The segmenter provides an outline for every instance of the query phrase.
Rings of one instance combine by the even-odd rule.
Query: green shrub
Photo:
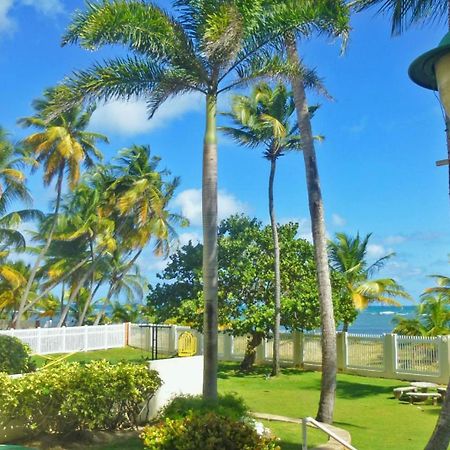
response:
[[[168,418],[156,425],[144,428],[141,437],[145,448],[151,450],[271,450],[281,450],[273,438],[258,435],[252,425],[241,420],[234,420],[228,417],[221,416],[212,412],[204,414],[192,413],[186,417],[175,420]]]
[[[155,371],[149,371],[146,366],[127,363],[113,365],[106,361],[95,361],[85,365],[74,363],[66,364],[42,370],[14,380],[2,387],[0,411],[10,421],[19,421],[25,424],[28,430],[35,433],[65,433],[77,430],[109,430],[124,427],[135,427],[138,423],[138,416],[144,404],[149,401],[162,383]]]
[[[172,402],[163,409],[160,415],[161,417],[173,419],[181,419],[188,416],[190,413],[194,412],[198,414],[205,414],[212,411],[218,415],[236,420],[240,420],[248,415],[248,408],[243,399],[234,394],[227,393],[229,394],[219,395],[217,402],[203,399],[201,396],[181,396],[172,400]]]
[[[0,372],[4,372],[8,374],[17,374],[30,372],[35,370],[35,365],[31,359],[29,347],[22,343],[18,338],[5,335],[0,335]]]

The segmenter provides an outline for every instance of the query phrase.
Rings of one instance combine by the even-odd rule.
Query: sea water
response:
[[[359,313],[357,318],[353,324],[349,328],[349,333],[376,334],[391,333],[395,325],[392,320],[396,316],[407,318],[413,318],[415,315],[415,306],[411,305],[397,307],[393,306],[379,305],[370,305]]]

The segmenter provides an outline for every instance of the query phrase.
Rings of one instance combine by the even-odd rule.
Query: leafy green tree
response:
[[[306,1],[300,14],[284,6],[268,14],[265,8],[266,0],[178,0],[173,3],[177,13],[172,15],[153,4],[140,1],[107,0],[100,4],[88,3],[86,11],[77,13],[63,40],[63,44],[78,43],[91,51],[108,44],[120,44],[128,48],[130,55],[111,60],[102,65],[98,64],[87,70],[78,72],[65,83],[66,88],[56,105],[64,108],[81,102],[141,97],[146,98],[150,117],[167,99],[189,92],[200,93],[205,99],[206,124],[204,136],[202,193],[203,201],[203,283],[206,302],[205,317],[205,342],[204,397],[217,399],[217,300],[218,286],[217,263],[217,147],[216,113],[218,96],[230,89],[245,85],[257,78],[271,77],[290,72],[297,72],[296,66],[286,64],[284,60],[269,50],[274,39],[284,30],[302,25],[306,27],[311,18],[311,2]]]
[[[20,323],[33,282],[52,240],[55,229],[60,208],[64,177],[66,173],[69,186],[72,190],[78,183],[80,176],[80,166],[93,167],[95,159],[101,159],[102,155],[95,145],[98,141],[107,142],[107,138],[101,134],[90,132],[86,130],[94,108],[83,111],[80,107],[74,106],[63,113],[53,118],[49,118],[48,111],[49,105],[57,94],[57,88],[45,91],[43,99],[34,100],[33,105],[36,112],[34,116],[26,117],[19,120],[20,124],[25,127],[32,127],[39,130],[23,140],[23,145],[34,154],[37,164],[34,168],[42,166],[44,174],[44,185],[48,186],[56,178],[56,198],[52,224],[48,231],[45,242],[31,269],[30,275],[20,303],[15,323],[16,327],[20,328]]]
[[[269,210],[273,238],[274,266],[275,315],[274,320],[273,360],[272,375],[278,375],[280,368],[279,360],[281,307],[280,252],[274,201],[274,184],[277,160],[288,150],[299,149],[300,140],[298,134],[298,127],[290,122],[295,109],[292,96],[283,84],[279,84],[273,89],[266,83],[261,83],[255,86],[250,96],[235,95],[232,100],[232,111],[223,115],[230,118],[233,126],[219,127],[222,131],[240,145],[251,148],[264,147],[264,158],[270,162],[269,188],[268,190]]]
[[[389,278],[377,279],[372,279],[373,273],[383,267],[387,261],[395,255],[395,253],[391,253],[378,259],[373,263],[369,265],[367,261],[367,249],[371,234],[367,234],[363,239],[358,233],[354,238],[344,233],[336,233],[334,241],[329,241],[329,252],[331,265],[334,269],[342,274],[346,282],[345,291],[345,295],[350,296],[357,310],[365,309],[372,302],[377,302],[394,305],[398,305],[397,297],[409,299],[411,298],[395,280]],[[344,324],[344,331],[347,331],[348,324]]]
[[[274,258],[271,226],[263,227],[259,221],[242,216],[233,216],[221,222],[219,229],[219,279],[221,288],[219,292],[219,325],[222,330],[236,336],[249,336],[246,354],[241,366],[241,370],[249,370],[254,362],[256,348],[264,338],[273,337],[274,329],[273,317],[274,311]],[[297,237],[298,224],[292,223],[278,226],[281,252],[280,264],[281,284],[281,303],[282,307],[281,324],[289,330],[310,330],[320,327],[320,319],[313,248],[310,243]],[[148,298],[148,305],[151,313],[155,314],[157,320],[188,324],[202,332],[202,322],[201,318],[204,308],[201,286],[201,244],[193,245],[189,243],[174,254],[166,268],[159,276],[162,282],[150,287]],[[333,277],[335,289],[336,321],[350,320],[346,315],[354,309],[340,308],[338,297],[342,284],[340,274]]]

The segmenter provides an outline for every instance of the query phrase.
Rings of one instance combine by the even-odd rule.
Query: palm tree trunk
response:
[[[206,126],[204,140],[203,163],[202,196],[203,242],[203,278],[204,282],[203,291],[205,308],[204,313],[204,352],[203,395],[205,399],[217,400],[218,336],[218,323],[217,319],[218,309],[218,278],[217,225],[217,136],[216,121],[217,99],[216,94],[209,94],[206,98]]]
[[[15,328],[20,328],[20,324],[24,311],[25,306],[33,283],[40,265],[46,254],[50,246],[57,223],[61,200],[63,178],[64,176],[64,165],[61,163],[59,170],[56,186],[57,195],[53,222],[45,244],[38,256],[34,264],[32,269],[21,299],[18,312],[15,321]]]
[[[101,279],[97,284],[93,290],[91,288],[91,290],[88,297],[78,321],[77,326],[82,326],[89,308],[91,304],[92,300],[100,287],[103,281],[103,279]]]
[[[280,327],[281,305],[281,291],[280,268],[280,253],[278,233],[277,224],[275,215],[273,190],[274,186],[274,181],[276,169],[276,159],[272,159],[269,180],[269,212],[270,216],[272,233],[274,254],[275,294],[274,332],[273,345],[273,362],[271,375],[275,376],[279,375],[280,369],[279,355],[280,343]]]
[[[302,142],[302,148],[305,166],[307,187],[316,265],[319,296],[321,321],[322,341],[322,368],[321,391],[317,420],[327,423],[332,423],[333,419],[336,385],[337,362],[336,357],[336,335],[327,249],[327,242],[324,218],[324,211],[310,117],[305,91],[305,87],[302,79],[299,75],[291,80],[298,121]],[[300,60],[297,50],[295,36],[290,33],[286,38],[287,51],[290,62],[300,67]]]
[[[433,433],[425,449],[426,450],[447,450],[449,446],[450,440],[450,380],[447,389],[447,390],[438,421],[435,428]]]
[[[115,286],[115,281],[111,281],[110,284],[107,295],[106,296],[102,306],[102,309],[98,312],[93,324],[95,326],[99,324],[101,319],[104,314]]]
[[[24,313],[34,306],[38,301],[44,297],[50,292],[62,281],[64,285],[64,281],[68,278],[76,271],[82,267],[90,258],[85,258],[73,267],[61,277],[47,288],[40,294],[26,305],[24,309]],[[61,304],[63,307],[63,296],[61,300]],[[61,308],[62,313],[63,308]]]
[[[65,321],[70,309],[71,304],[74,300],[88,279],[92,274],[100,259],[97,259],[86,272],[86,273],[82,275],[78,282],[75,286],[71,293],[67,303],[59,320],[57,327],[62,327]]]

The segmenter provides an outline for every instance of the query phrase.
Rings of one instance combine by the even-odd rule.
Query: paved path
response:
[[[263,420],[271,421],[275,421],[288,423],[292,423],[300,425],[302,424],[302,419],[288,417],[284,416],[262,413],[253,412],[252,414],[255,418]],[[330,438],[328,442],[317,447],[312,450],[341,450],[346,448],[336,441],[334,439]],[[328,429],[333,432],[346,442],[351,443],[351,436],[349,432],[340,428],[331,425],[325,424]],[[310,426],[314,427],[314,425],[308,424]],[[299,428],[299,434],[301,431]]]

